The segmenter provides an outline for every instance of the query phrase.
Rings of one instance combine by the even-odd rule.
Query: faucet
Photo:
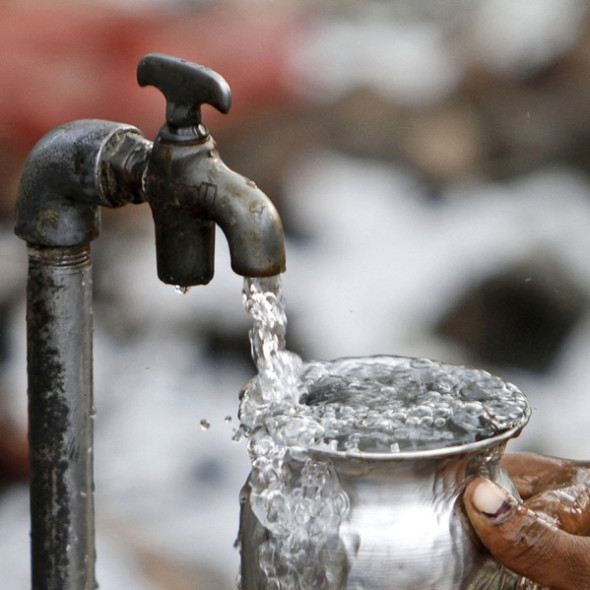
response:
[[[206,103],[227,114],[231,105],[231,91],[225,80],[213,70],[181,59],[160,54],[148,54],[140,60],[136,74],[140,86],[156,86],[166,98],[166,120],[152,144],[135,126],[93,119],[70,122],[51,131],[35,145],[24,166],[17,197],[15,233],[27,242],[29,265],[27,288],[27,350],[32,574],[32,590],[91,590],[96,589],[94,532],[92,336],[92,265],[90,244],[100,233],[100,206],[113,208],[148,202],[154,219],[158,277],[165,283],[185,288],[208,283],[213,278],[215,225],[219,225],[228,239],[232,269],[238,274],[251,277],[276,276],[285,270],[285,246],[281,221],[273,204],[252,181],[229,169],[221,160],[217,146],[201,119],[201,106]]]
[[[148,55],[139,63],[137,80],[141,86],[152,85],[160,89],[167,98],[166,122],[155,141],[146,171],[145,184],[146,198],[152,209],[156,231],[158,274],[163,282],[183,286],[208,283],[213,275],[214,234],[215,224],[221,227],[228,241],[232,268],[238,275],[256,277],[275,276],[284,270],[285,261],[283,232],[276,210],[254,182],[230,170],[221,160],[215,143],[201,120],[201,105],[206,102],[226,114],[231,106],[231,92],[225,80],[215,72],[184,61],[161,55]]]

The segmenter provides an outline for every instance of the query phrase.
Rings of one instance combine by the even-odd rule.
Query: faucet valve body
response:
[[[159,137],[154,144],[149,161],[145,180],[146,196],[152,210],[155,225],[158,274],[162,282],[182,286],[208,283],[214,275],[215,226],[219,225],[228,239],[232,269],[242,276],[260,277],[277,275],[284,271],[285,257],[283,232],[278,214],[272,203],[253,182],[227,168],[221,160],[214,140],[209,137],[190,145],[175,142]]]

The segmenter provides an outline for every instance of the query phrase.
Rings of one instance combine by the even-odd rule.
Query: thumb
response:
[[[505,490],[487,479],[477,478],[467,486],[464,496],[464,505],[469,518],[481,541],[498,561],[511,570],[539,584],[558,590],[568,590],[590,588],[590,539],[569,534],[560,530],[536,513],[527,508]]]

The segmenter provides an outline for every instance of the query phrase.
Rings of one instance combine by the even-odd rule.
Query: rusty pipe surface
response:
[[[84,120],[61,126],[42,138],[30,154],[25,165],[18,193],[16,234],[28,242],[29,266],[27,289],[27,348],[32,580],[32,590],[94,590],[96,584],[94,570],[95,554],[92,450],[93,446],[92,310],[90,241],[97,237],[100,229],[100,206],[114,207],[141,200],[136,187],[141,184],[145,157],[151,146],[134,127],[98,120]]]
[[[29,251],[29,276],[27,288],[27,352],[29,431],[32,578],[32,590],[94,590],[96,586],[94,572],[95,556],[94,539],[93,463],[92,459],[93,441],[92,334],[90,250],[88,246],[58,247],[31,247]]]

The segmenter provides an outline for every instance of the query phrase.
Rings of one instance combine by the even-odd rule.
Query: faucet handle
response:
[[[193,137],[195,130],[198,137],[202,138],[208,136],[208,131],[201,122],[201,104],[209,104],[224,114],[228,112],[231,106],[231,89],[223,77],[209,68],[179,58],[157,53],[153,53],[145,56],[140,60],[137,71],[137,78],[139,85],[143,87],[149,85],[157,87],[164,95],[167,101],[166,118],[168,129],[174,133],[181,129],[191,129]]]

